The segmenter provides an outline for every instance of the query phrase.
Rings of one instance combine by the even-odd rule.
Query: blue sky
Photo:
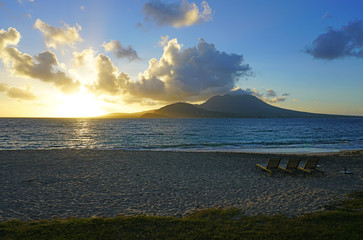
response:
[[[79,0],[52,1],[38,0],[0,0],[0,28],[3,34],[0,42],[10,38],[10,32],[22,37],[0,49],[0,116],[23,116],[58,117],[89,116],[113,112],[132,112],[156,108],[175,101],[201,102],[213,95],[229,93],[233,89],[245,94],[253,94],[273,105],[296,110],[326,113],[363,115],[363,53],[363,7],[363,0],[337,1],[332,0],[300,1],[225,1],[215,0],[197,1],[187,0],[133,1],[107,0],[103,1]],[[9,52],[9,48],[16,48],[19,56],[29,55],[33,62],[26,65]],[[38,61],[40,54],[45,52],[42,64]],[[16,66],[29,67],[28,71],[20,70]],[[81,56],[84,61],[75,63]],[[149,63],[154,58],[154,66]]]

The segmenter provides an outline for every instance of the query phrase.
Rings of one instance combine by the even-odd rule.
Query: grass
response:
[[[183,218],[168,217],[138,216],[129,217],[121,216],[114,218],[98,218],[82,219],[72,218],[64,220],[44,220],[27,222],[23,221],[13,220],[0,223],[0,239],[127,239],[363,239],[363,192],[358,192],[350,195],[349,199],[342,202],[327,206],[328,211],[319,213],[306,214],[302,216],[291,218],[279,215],[271,216],[245,216],[237,209],[212,209],[200,211]]]

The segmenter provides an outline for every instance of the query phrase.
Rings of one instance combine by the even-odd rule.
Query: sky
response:
[[[275,0],[208,0],[204,1],[190,0],[70,0],[57,1],[40,0],[0,0],[0,117],[86,117],[118,112],[135,112],[159,108],[167,104],[178,102],[200,103],[215,95],[232,94],[251,94],[274,106],[295,110],[320,113],[358,115],[363,116],[363,0],[307,0],[303,1]]]

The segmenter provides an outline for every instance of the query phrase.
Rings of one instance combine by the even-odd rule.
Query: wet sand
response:
[[[247,215],[268,214],[280,214],[294,216],[309,212],[325,210],[324,205],[346,198],[346,194],[363,190],[363,152],[343,152],[339,154],[319,154],[320,164],[326,175],[319,174],[305,175],[301,172],[292,175],[278,171],[271,175],[255,167],[257,163],[266,163],[270,157],[282,157],[282,163],[287,161],[292,155],[233,153],[160,152],[107,150],[17,150],[15,151],[0,151],[0,222],[12,219],[31,220],[76,217],[90,217],[94,216],[109,217],[120,215],[149,215],[181,217],[201,209],[221,207],[225,208],[236,207]],[[343,174],[339,172],[345,167],[354,174]],[[304,162],[308,155],[293,155]]]

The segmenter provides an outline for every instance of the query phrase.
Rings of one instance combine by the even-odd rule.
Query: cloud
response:
[[[4,49],[9,45],[17,45],[20,40],[21,36],[19,32],[14,28],[9,27],[7,31],[3,29],[0,30],[0,55]]]
[[[316,38],[310,46],[305,47],[305,53],[307,53],[318,59],[324,59],[331,60],[344,57],[352,57],[363,58],[363,20],[357,20],[347,24],[339,29],[328,28],[327,32],[320,35]]]
[[[254,95],[254,91],[248,88],[244,90],[245,89],[241,89],[240,87],[235,87],[234,89],[230,90],[231,91],[227,93],[230,95]]]
[[[282,96],[278,96],[278,95],[275,90],[270,89],[268,89],[264,92],[266,93],[260,93],[256,90],[254,94],[255,95],[262,99],[264,101],[270,103],[284,102],[290,94],[286,93],[282,94]]]
[[[136,29],[140,28],[143,29],[144,27],[144,25],[140,22],[138,22],[135,27]]]
[[[162,47],[166,46],[169,40],[169,36],[167,35],[165,36],[161,36],[161,39],[158,43],[158,45]]]
[[[149,68],[143,73],[139,75],[138,90],[140,95],[148,95],[148,91],[152,90],[153,94],[150,98],[160,97],[158,100],[180,100],[201,99],[218,94],[222,94],[227,92],[234,88],[236,82],[242,77],[247,76],[252,73],[249,65],[243,63],[243,55],[229,54],[217,50],[213,44],[209,44],[205,40],[201,39],[196,47],[188,48],[181,50],[182,46],[178,44],[177,39],[171,39],[164,48],[164,52],[160,60],[154,58],[149,61]],[[157,88],[152,88],[155,84]]]
[[[276,97],[277,96],[275,91],[271,89],[267,89],[266,92],[266,96],[270,98]]]
[[[3,61],[6,66],[15,74],[19,76],[23,76],[38,79],[45,82],[53,83],[56,87],[60,88],[63,92],[71,92],[75,90],[79,87],[79,83],[75,82],[63,72],[55,69],[59,64],[55,54],[50,51],[46,51],[39,54],[33,57],[25,53],[21,53],[18,49],[14,47],[10,47],[9,45],[17,45],[20,40],[21,36],[19,32],[14,28],[10,27],[7,32],[3,29],[0,30],[0,57]]]
[[[123,91],[124,89],[124,84],[129,81],[128,75],[124,73],[118,73],[118,69],[113,65],[109,57],[102,54],[99,54],[96,58],[96,66],[98,74],[97,77],[97,82],[90,88],[95,92],[108,94],[115,95]]]
[[[138,56],[137,52],[130,46],[126,47],[128,48],[123,47],[119,41],[115,40],[111,40],[109,43],[105,43],[102,45],[107,52],[113,52],[114,55],[118,58],[127,58],[129,61],[141,59]]]
[[[86,62],[89,62],[93,60],[95,53],[96,52],[92,49],[94,48],[88,48],[90,49],[86,49],[81,52],[73,52],[73,65],[75,68],[78,67],[82,66],[86,64]]]
[[[8,84],[4,83],[0,83],[0,92],[5,92],[8,97],[23,100],[36,100],[37,98],[31,90],[31,88],[30,84],[27,84],[25,88],[10,87]]]
[[[223,94],[228,92],[235,87],[235,83],[242,78],[251,74],[251,69],[248,64],[243,64],[243,55],[229,54],[216,50],[215,46],[206,42],[206,41],[200,38],[198,46],[181,50],[182,46],[178,44],[177,39],[171,39],[164,48],[164,52],[160,60],[154,58],[150,60],[148,69],[139,74],[139,81],[132,81],[126,73],[119,73],[118,70],[107,56],[101,54],[96,57],[98,75],[96,83],[91,88],[93,91],[104,94],[124,94],[137,100],[145,99],[149,99],[166,102],[177,101],[198,101],[217,94]]]
[[[62,27],[58,28],[50,25],[44,22],[39,19],[37,19],[34,25],[34,27],[41,31],[44,35],[44,40],[47,47],[56,49],[63,46],[68,45],[73,46],[76,42],[83,41],[78,32],[81,30],[81,26],[77,25],[77,27],[71,27],[66,24],[65,23],[65,27]]]
[[[17,0],[18,2],[18,3],[22,4],[23,2],[23,0]],[[26,0],[29,2],[34,2],[36,0]]]
[[[8,84],[4,83],[0,83],[0,92],[6,92],[7,91],[9,87]]]
[[[262,93],[256,89],[255,88],[252,90],[248,88],[244,90],[239,87],[237,87],[233,89],[227,94],[234,95],[252,95],[257,97],[266,102],[272,103],[283,102],[285,101],[290,94],[286,93],[282,94],[282,96],[278,96],[276,92],[275,91],[271,89],[267,89],[264,93],[262,91]]]
[[[332,15],[328,12],[327,12],[321,17],[322,21],[324,19],[331,19],[332,17]]]
[[[198,23],[210,21],[212,18],[212,11],[207,2],[203,1],[202,3],[203,11],[201,12],[198,7],[195,3],[189,3],[188,1],[184,0],[173,3],[164,3],[159,0],[155,0],[147,2],[143,6],[143,11],[145,15],[145,20],[154,22],[160,26],[168,26],[170,25],[176,28],[180,27],[193,25]]]
[[[272,98],[264,98],[265,101],[268,102],[272,103],[283,102],[288,98],[285,97],[276,97]]]

